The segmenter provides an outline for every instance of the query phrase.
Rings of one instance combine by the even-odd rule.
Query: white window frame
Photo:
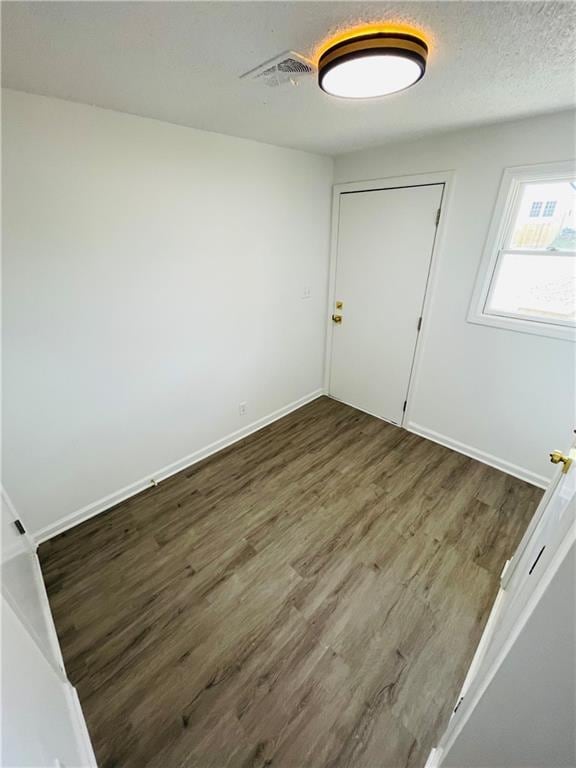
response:
[[[504,171],[473,293],[467,320],[472,323],[537,335],[576,341],[576,328],[572,325],[546,322],[538,319],[531,319],[509,315],[500,315],[484,312],[492,284],[497,274],[499,256],[504,247],[504,239],[510,228],[516,209],[516,205],[521,184],[531,182],[560,180],[569,177],[576,178],[576,161],[571,160],[563,162],[506,168]]]

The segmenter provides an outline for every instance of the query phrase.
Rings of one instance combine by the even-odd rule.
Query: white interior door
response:
[[[474,728],[474,712],[477,706],[482,711],[482,698],[490,689],[500,674],[505,660],[510,654],[526,652],[526,645],[512,644],[536,607],[534,602],[544,600],[544,588],[568,554],[574,542],[574,528],[576,524],[576,446],[575,442],[557,473],[543,497],[516,551],[504,571],[500,590],[463,688],[453,716],[437,747],[430,756],[427,766],[442,765],[444,761],[434,762],[442,755],[448,755],[462,728]],[[545,639],[548,628],[543,625],[540,638]],[[532,670],[526,667],[524,674],[529,677]],[[567,675],[572,671],[566,668]]]
[[[461,695],[473,685],[479,685],[507,642],[514,627],[518,622],[548,567],[568,539],[568,532],[576,519],[576,441],[567,455],[568,462],[559,469],[542,499],[517,549],[503,574],[501,582],[502,588],[497,599],[499,603],[495,620],[486,630],[487,635],[483,639],[481,656],[472,667]]]
[[[340,197],[337,250],[333,333],[329,392],[333,397],[398,425],[402,420],[414,355],[443,191],[443,183],[420,186],[342,193]]]
[[[502,579],[502,586],[505,596],[500,619],[494,631],[488,655],[495,655],[524,609],[549,564],[553,560],[566,537],[568,530],[576,518],[576,447],[576,442],[568,453],[568,464],[559,469],[547,492],[544,496],[509,566]]]

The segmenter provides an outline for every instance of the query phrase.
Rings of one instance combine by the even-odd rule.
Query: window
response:
[[[536,201],[538,202],[533,202],[531,205],[529,217],[538,217],[540,214],[542,206],[542,202],[540,201]]]
[[[544,208],[543,216],[545,217],[549,217],[553,216],[556,208],[557,201],[547,201]]]
[[[572,163],[509,169],[505,172],[468,319],[473,322],[543,335],[575,339],[576,317],[576,172]]]

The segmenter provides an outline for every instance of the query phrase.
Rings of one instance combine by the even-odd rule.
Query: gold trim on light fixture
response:
[[[340,59],[345,55],[353,53],[360,53],[365,54],[367,50],[372,51],[383,48],[392,48],[411,51],[417,54],[426,63],[428,52],[426,44],[415,38],[414,40],[402,39],[395,35],[390,37],[377,37],[371,38],[368,46],[365,39],[354,39],[348,42],[340,43],[333,48],[329,48],[322,56],[319,63],[319,69],[323,68],[332,61],[336,59]]]

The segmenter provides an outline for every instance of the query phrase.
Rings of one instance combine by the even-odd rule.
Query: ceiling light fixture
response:
[[[372,98],[387,95],[407,88],[419,81],[425,73],[428,50],[426,42],[416,35],[398,32],[374,32],[340,40],[323,51],[318,62],[318,80],[320,88],[330,95],[346,98]]]

